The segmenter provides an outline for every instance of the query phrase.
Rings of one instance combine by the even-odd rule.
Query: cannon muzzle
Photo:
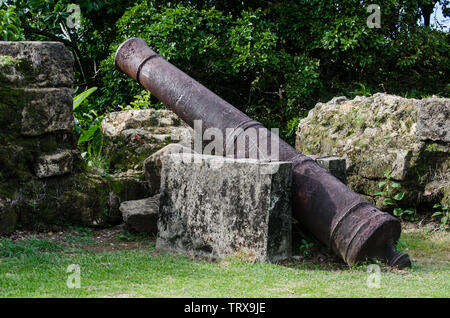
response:
[[[351,264],[373,258],[383,259],[389,264],[400,268],[409,267],[411,263],[408,255],[396,251],[395,246],[401,232],[400,222],[389,214],[379,210],[321,167],[312,159],[300,153],[277,136],[273,136],[261,123],[253,120],[183,72],[165,60],[146,45],[145,41],[139,38],[131,38],[120,45],[115,56],[115,63],[118,69],[129,75],[154,95],[189,125],[193,128],[195,120],[202,120],[202,131],[211,128],[219,129],[227,143],[234,143],[237,137],[251,129],[257,129],[276,139],[277,148],[277,159],[269,152],[269,159],[293,162],[293,183],[292,187],[293,217],[318,239],[332,249],[347,263]],[[246,156],[251,157],[251,147],[263,147],[258,136],[247,134],[250,141],[244,145]]]

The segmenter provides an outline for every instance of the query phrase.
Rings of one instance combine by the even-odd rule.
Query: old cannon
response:
[[[401,233],[400,222],[390,214],[380,211],[322,168],[313,160],[297,151],[275,135],[278,147],[278,160],[293,162],[293,217],[318,239],[332,249],[347,263],[351,264],[371,258],[384,259],[388,264],[401,268],[412,265],[407,254],[396,252],[395,245]],[[195,120],[202,120],[202,129],[215,128],[223,132],[224,140],[230,140],[230,127],[234,133],[231,140],[235,140],[236,135],[245,134],[247,130],[257,128],[270,134],[259,122],[253,120],[161,57],[147,46],[144,40],[137,38],[131,38],[120,45],[115,56],[115,63],[117,68],[130,76],[153,94],[193,128]],[[248,135],[251,140],[244,145],[258,145],[258,137]]]

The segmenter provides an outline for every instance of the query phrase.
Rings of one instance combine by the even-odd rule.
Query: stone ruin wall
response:
[[[19,228],[43,229],[53,226],[73,223],[91,226],[99,226],[121,222],[122,219],[118,208],[122,200],[145,198],[147,191],[146,184],[140,176],[123,174],[106,177],[97,172],[86,169],[77,147],[75,138],[72,133],[73,125],[73,92],[72,87],[74,75],[73,68],[74,59],[71,52],[58,42],[0,42],[0,235],[8,234]]]

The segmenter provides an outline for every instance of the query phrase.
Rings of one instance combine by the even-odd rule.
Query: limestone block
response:
[[[24,93],[26,102],[23,106],[21,125],[21,134],[25,136],[40,136],[48,133],[63,132],[71,133],[73,126],[73,92],[71,88],[47,88],[45,89],[24,89]]]
[[[158,228],[157,249],[218,258],[234,254],[245,255],[254,260],[265,261],[276,261],[290,257],[291,249],[291,198],[292,164],[287,162],[270,162],[247,159],[237,160],[215,156],[207,156],[196,154],[174,154],[163,157],[163,166],[161,180],[160,208],[158,220]]]
[[[421,106],[419,112],[417,127],[416,133],[419,139],[424,140],[440,141],[450,143],[450,98],[429,98],[424,100],[425,102]]]
[[[160,184],[162,164],[162,158],[167,155],[179,153],[189,153],[193,151],[191,149],[187,148],[180,144],[169,144],[163,148],[153,154],[144,161],[143,166],[145,178],[148,183],[149,187],[150,193],[153,194],[159,193],[160,189]]]
[[[74,73],[73,68],[74,59],[72,54],[62,43],[58,42],[24,41],[18,42],[1,41],[0,44],[0,55],[7,56],[17,59],[21,61],[12,66],[9,71],[5,71],[7,74],[7,80],[15,86],[22,87],[71,87],[73,82]],[[24,61],[28,65],[23,65]]]
[[[101,126],[104,143],[104,153],[109,160],[112,168],[116,170],[122,170],[133,169],[138,170],[142,168],[143,161],[151,155],[167,145],[171,143],[178,143],[186,138],[190,138],[189,128],[172,112],[168,110],[145,109],[147,110],[132,110],[120,112],[114,112],[106,115],[102,122]]]
[[[450,154],[448,141],[450,137],[450,98],[441,98],[409,99],[398,96],[378,93],[371,96],[358,96],[351,100],[344,98],[335,98],[327,103],[318,103],[300,123],[297,132],[296,149],[305,154],[320,155],[330,155],[345,158],[347,167],[347,178],[349,187],[365,197],[369,197],[378,204],[378,208],[391,212],[395,206],[387,206],[383,204],[384,199],[393,197],[401,192],[405,193],[404,198],[397,202],[402,209],[415,208],[420,212],[425,204],[429,206],[449,200],[449,178]],[[379,183],[389,178],[402,186],[380,189]],[[375,195],[381,191],[386,195]]]
[[[325,169],[329,172],[334,176],[340,180],[345,184],[347,183],[346,160],[345,158],[330,156],[314,156],[312,155],[308,157],[310,157],[314,159],[321,167]]]

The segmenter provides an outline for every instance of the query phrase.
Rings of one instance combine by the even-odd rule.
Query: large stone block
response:
[[[253,260],[268,261],[276,261],[290,257],[291,249],[291,198],[292,164],[285,162],[268,162],[253,160],[237,160],[215,156],[205,156],[197,154],[174,154],[163,157],[163,167],[161,179],[160,206],[158,221],[157,249],[218,258],[235,254],[246,255]]]
[[[177,143],[187,138],[190,138],[190,129],[173,112],[166,110],[147,109],[145,110],[132,110],[120,112],[113,112],[106,115],[102,122],[101,126],[104,143],[104,154],[109,160],[111,168],[115,170],[141,169],[144,160],[154,153],[171,143]]]
[[[0,43],[0,56],[13,57],[17,61],[4,60],[2,72],[4,75],[0,81],[18,87],[71,87],[73,82],[74,73],[73,68],[74,59],[72,54],[61,42],[11,42],[5,41]]]
[[[429,98],[424,100],[425,101],[420,107],[416,132],[418,137],[422,140],[430,140],[450,143],[450,98]]]
[[[24,89],[25,103],[22,111],[21,132],[23,136],[37,136],[49,133],[64,132],[71,133],[73,126],[73,93],[71,88],[48,88],[46,89]]]
[[[392,211],[395,206],[382,204],[387,197],[391,198],[401,192],[405,193],[403,199],[397,202],[402,209],[414,208],[418,211],[425,210],[443,200],[448,202],[450,190],[450,175],[449,171],[450,161],[450,146],[448,142],[450,131],[449,99],[445,98],[409,99],[387,94],[378,93],[368,97],[355,97],[352,101],[342,97],[335,98],[327,103],[319,103],[309,112],[308,116],[300,121],[297,133],[296,149],[305,154],[338,156],[346,159],[348,186],[378,205],[383,210]],[[379,183],[388,179],[396,181],[401,187],[380,188]],[[382,191],[386,195],[379,195]]]

